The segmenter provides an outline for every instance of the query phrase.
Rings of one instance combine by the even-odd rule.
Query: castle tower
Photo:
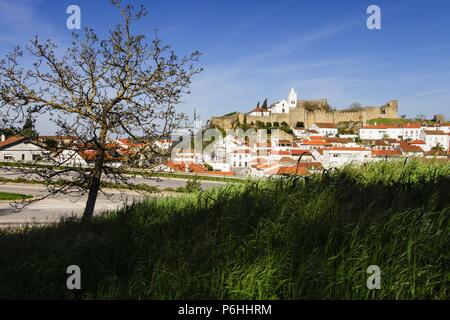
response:
[[[398,118],[398,100],[390,100],[388,104],[387,113],[390,117]]]
[[[288,104],[290,108],[295,108],[297,104],[297,94],[292,87],[291,89],[288,96]]]

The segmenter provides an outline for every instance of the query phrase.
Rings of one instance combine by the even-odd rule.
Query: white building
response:
[[[267,109],[262,108],[258,106],[259,107],[257,107],[249,112],[248,113],[249,116],[268,116],[270,115],[270,111]]]
[[[53,159],[57,162],[58,165],[63,166],[85,166],[88,164],[85,160],[78,152],[74,150],[64,149],[59,153],[55,155],[54,155]]]
[[[250,162],[252,161],[254,157],[250,148],[249,148],[243,147],[245,148],[240,148],[237,150],[235,150],[231,156],[231,167],[234,168],[246,168],[250,166]]]
[[[420,138],[420,134],[423,130],[420,124],[407,124],[403,125],[371,125],[360,128],[359,133],[361,140],[381,140],[387,138],[400,140],[416,140]]]
[[[392,132],[388,132],[388,126],[382,125],[371,125],[367,126],[361,127],[359,131],[360,139],[365,140],[379,140],[387,138],[390,138],[390,133]]]
[[[298,138],[303,138],[307,137],[307,133],[306,128],[302,127],[296,127],[294,128],[293,129],[293,135]]]
[[[270,111],[273,113],[289,113],[289,110],[295,108],[297,105],[297,94],[293,88],[291,88],[290,92],[289,92],[287,100],[281,100],[276,102],[269,107]]]
[[[338,131],[338,130],[335,124],[331,123],[314,123],[311,127],[310,129],[319,132],[319,135],[326,137],[334,137],[337,135]]]
[[[41,145],[35,142],[28,138],[21,136],[13,136],[6,139],[3,135],[0,144],[0,161],[12,161],[25,162],[38,161],[48,156],[48,151],[44,149]]]
[[[311,152],[315,159],[321,163],[324,167],[328,169],[334,167],[338,167],[355,162],[359,163],[369,161],[371,157],[371,150],[365,148],[359,147],[329,147],[327,148],[320,148],[312,150]]]
[[[406,125],[402,125],[402,136],[403,140],[416,140],[420,138],[420,134],[422,130],[421,125],[419,124],[404,124]]]
[[[450,136],[449,134],[444,132],[445,131],[431,130],[425,130],[421,132],[421,134],[420,139],[424,141],[426,145],[422,148],[426,151],[430,151],[433,148],[438,146],[442,146],[442,147],[445,151],[449,151]]]

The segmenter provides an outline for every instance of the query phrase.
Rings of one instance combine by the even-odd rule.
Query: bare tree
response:
[[[98,193],[102,191],[102,177],[106,176],[117,182],[128,183],[129,179],[126,168],[138,166],[155,167],[168,154],[156,146],[156,141],[168,136],[185,120],[185,115],[175,109],[189,89],[192,76],[202,70],[193,66],[200,56],[197,51],[183,57],[178,56],[156,36],[148,45],[143,34],[133,34],[132,25],[147,14],[143,6],[137,9],[129,5],[122,5],[120,0],[112,0],[113,4],[121,14],[122,22],[110,31],[106,39],[100,40],[94,30],[87,28],[82,36],[74,34],[72,44],[65,54],[58,58],[57,45],[50,40],[42,42],[37,36],[23,50],[18,46],[0,62],[0,104],[3,118],[15,121],[31,114],[36,117],[45,115],[58,127],[57,136],[71,137],[68,142],[53,146],[46,155],[54,167],[20,169],[38,176],[46,183],[50,195],[62,192],[80,192],[89,194],[82,218],[88,220],[92,217]],[[134,144],[126,153],[119,152],[117,144],[111,143],[111,138],[127,135]],[[26,68],[21,62],[24,55],[30,56],[34,61],[31,68]],[[74,160],[81,156],[91,164],[83,168]],[[62,178],[64,183],[55,184],[51,181]],[[112,161],[119,161],[121,166],[113,166]]]

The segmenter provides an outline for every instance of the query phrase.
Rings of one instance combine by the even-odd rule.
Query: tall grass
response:
[[[449,299],[450,269],[450,165],[449,161],[415,161],[374,163],[359,167],[352,166],[305,178],[289,178],[244,184],[173,198],[152,198],[98,218],[88,225],[70,219],[44,228],[26,228],[20,231],[2,230],[0,236],[0,298],[58,298],[217,299]],[[80,265],[82,272],[82,290],[69,291],[66,287],[66,267],[73,264]],[[381,290],[369,290],[366,286],[368,265],[378,265],[381,269]]]

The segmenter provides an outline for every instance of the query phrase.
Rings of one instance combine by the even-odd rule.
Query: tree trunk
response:
[[[95,206],[98,194],[100,187],[100,178],[94,177],[92,177],[87,200],[86,203],[85,208],[82,219],[86,221],[90,221],[92,219]]]
[[[95,161],[94,169],[89,179],[89,191],[87,200],[85,208],[82,219],[85,221],[89,221],[92,219],[95,206],[98,194],[101,184],[101,178],[102,174],[105,155],[104,150],[99,150],[99,154]]]

